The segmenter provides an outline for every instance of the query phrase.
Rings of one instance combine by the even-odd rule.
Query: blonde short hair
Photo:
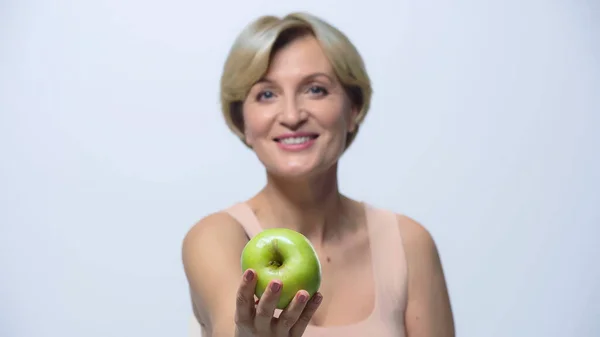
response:
[[[343,86],[354,107],[358,110],[355,131],[348,134],[346,148],[348,148],[355,138],[360,124],[364,119],[369,109],[372,93],[371,83],[362,58],[356,48],[344,34],[336,28],[321,19],[306,13],[293,13],[281,18],[270,16],[262,16],[251,23],[242,31],[233,44],[225,63],[220,85],[220,91],[221,109],[228,126],[246,145],[244,133],[244,124],[242,110],[243,103],[253,85],[264,77],[269,67],[273,54],[280,48],[296,38],[310,34],[316,38],[330,62],[338,79]]]

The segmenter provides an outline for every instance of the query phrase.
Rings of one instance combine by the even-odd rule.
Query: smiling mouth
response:
[[[294,145],[306,143],[319,137],[316,134],[314,135],[306,135],[293,137],[289,137],[275,138],[274,140],[277,142],[288,145]]]

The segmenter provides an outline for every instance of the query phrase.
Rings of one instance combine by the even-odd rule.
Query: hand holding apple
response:
[[[236,304],[235,321],[236,327],[234,337],[262,337],[266,336],[299,337],[303,335],[311,319],[321,303],[322,297],[321,293],[315,293],[310,299],[307,290],[300,290],[291,302],[281,313],[278,318],[273,316],[281,294],[281,281],[271,281],[257,304],[253,301],[257,282],[257,275],[251,268],[244,272],[241,283],[238,289]]]
[[[318,291],[321,281],[321,266],[316,252],[306,237],[292,230],[281,228],[264,230],[249,241],[242,252],[241,262],[244,273],[237,295],[235,319],[236,325],[235,337],[281,336],[298,337],[303,335],[312,317],[321,303],[322,296]],[[274,317],[275,308],[283,309],[278,318]],[[254,295],[259,297],[258,304],[254,303]]]
[[[300,290],[306,290],[310,299],[318,290],[321,283],[321,265],[317,254],[309,240],[302,234],[293,230],[285,228],[273,228],[264,230],[251,239],[244,248],[241,258],[241,264],[242,270],[252,269],[256,274],[257,281],[255,294],[258,298],[262,297],[271,281],[280,281],[283,288],[279,290],[280,295],[276,308],[285,309]]]

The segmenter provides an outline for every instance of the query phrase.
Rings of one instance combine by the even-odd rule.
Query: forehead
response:
[[[317,39],[310,35],[299,37],[291,41],[276,52],[273,56],[266,77],[272,80],[283,80],[306,76],[315,73],[324,73],[328,75],[333,75],[333,70],[330,63]]]

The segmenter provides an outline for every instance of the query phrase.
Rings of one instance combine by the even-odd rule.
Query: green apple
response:
[[[318,290],[321,283],[321,265],[317,253],[308,239],[300,233],[286,228],[274,228],[261,231],[246,244],[241,255],[241,266],[243,272],[252,268],[257,274],[257,285],[254,294],[259,298],[263,295],[269,283],[273,280],[280,280],[283,286],[280,292],[280,298],[276,308],[284,309],[292,300],[298,291],[303,290],[307,291],[311,298]]]

